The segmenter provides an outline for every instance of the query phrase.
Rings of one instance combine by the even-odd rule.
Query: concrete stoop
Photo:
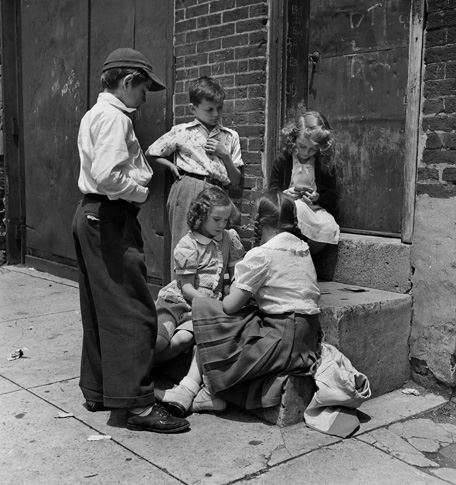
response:
[[[320,316],[321,325],[325,335],[324,341],[335,346],[350,359],[356,369],[367,375],[371,384],[373,396],[378,396],[399,388],[409,379],[410,373],[408,354],[408,341],[410,330],[412,303],[411,297],[408,295],[334,282],[321,282],[320,286],[322,294],[320,304],[322,312]],[[312,397],[312,383],[308,378],[290,377],[284,387],[281,404],[274,408],[255,410],[254,414],[269,422],[282,426],[290,425],[301,421],[305,409]]]

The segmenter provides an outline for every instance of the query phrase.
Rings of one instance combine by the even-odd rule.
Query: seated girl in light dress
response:
[[[192,314],[197,349],[188,373],[177,386],[171,389],[155,389],[155,396],[173,408],[173,412],[185,414],[189,409],[198,412],[224,410],[227,401],[247,409],[276,406],[280,402],[283,382],[287,375],[313,376],[317,366],[321,350],[321,333],[318,315],[320,311],[318,303],[320,293],[313,264],[307,243],[297,227],[295,201],[281,192],[272,192],[260,197],[256,222],[259,245],[248,251],[243,260],[236,265],[229,295],[225,296],[222,302],[207,298],[197,298],[193,301]],[[256,301],[256,306],[249,305],[252,298]]]
[[[285,125],[282,131],[282,153],[273,164],[270,181],[270,190],[282,190],[296,200],[298,223],[299,229],[309,240],[309,245],[312,253],[316,253],[326,244],[337,244],[339,240],[339,227],[334,218],[336,206],[336,199],[334,167],[331,161],[333,138],[328,122],[320,113],[313,111],[306,111],[298,115],[296,119]]]
[[[193,330],[191,318],[191,303],[196,296],[206,296],[219,300],[223,295],[224,276],[227,271],[232,276],[234,265],[243,257],[245,252],[237,232],[233,229],[226,230],[225,228],[232,213],[232,202],[223,190],[214,185],[201,192],[191,204],[187,219],[190,230],[178,243],[174,251],[174,259],[176,279],[160,290],[156,304],[158,324],[158,332],[155,350],[157,363],[171,359],[189,348],[193,343]]]

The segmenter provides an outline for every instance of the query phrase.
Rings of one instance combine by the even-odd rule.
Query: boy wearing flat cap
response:
[[[80,299],[83,334],[80,386],[86,401],[85,405],[89,412],[114,408],[125,408],[129,410],[127,428],[174,434],[189,428],[188,421],[171,415],[159,404],[154,402],[154,387],[151,377],[157,329],[155,306],[147,286],[146,270],[140,226],[137,217],[140,205],[146,201],[149,191],[147,187],[153,173],[145,158],[135,134],[130,116],[145,100],[146,90],[157,91],[165,88],[164,83],[154,74],[151,62],[141,53],[131,48],[122,48],[114,51],[108,56],[103,66],[101,80],[103,91],[99,94],[96,104],[86,113],[81,122],[78,138],[78,146],[81,164],[78,185],[84,196],[77,208],[73,222],[73,232],[79,268]]]

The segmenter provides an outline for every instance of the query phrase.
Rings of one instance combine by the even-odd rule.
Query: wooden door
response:
[[[162,2],[158,0],[93,0],[85,2],[70,0],[20,0],[20,11],[22,62],[23,135],[24,155],[26,223],[26,254],[53,261],[74,264],[75,256],[71,232],[71,221],[80,194],[77,187],[79,164],[77,149],[77,134],[80,120],[84,114],[96,101],[100,86],[99,81],[102,63],[110,51],[120,46],[137,48],[150,58],[158,75],[163,79],[168,87],[166,91],[148,94],[148,103],[139,109],[135,119],[135,128],[143,149],[169,128],[172,117],[172,81],[173,59],[172,55],[173,11],[172,2]],[[164,173],[155,173],[151,188],[152,196],[140,213],[149,276],[151,281],[159,285],[163,282],[163,273],[167,268],[164,235],[165,230],[164,209],[166,186]]]
[[[291,8],[300,14],[289,16],[290,36],[289,50],[296,49],[296,41],[293,36],[302,35],[303,27],[307,26],[308,44],[307,59],[298,56],[290,65],[295,65],[297,60],[307,66],[307,79],[301,81],[292,73],[286,84],[293,87],[288,96],[288,109],[303,99],[309,108],[319,110],[328,118],[336,136],[336,152],[335,157],[338,198],[339,222],[344,231],[377,234],[400,235],[404,188],[403,179],[409,31],[410,0],[387,0],[380,2],[373,0],[291,0]]]

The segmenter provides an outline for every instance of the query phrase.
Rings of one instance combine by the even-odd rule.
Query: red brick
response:
[[[450,149],[456,149],[456,133],[443,133],[440,135],[444,147]]]
[[[248,97],[265,97],[266,89],[266,85],[264,84],[260,84],[262,85],[254,85],[248,86]]]
[[[225,23],[237,21],[241,19],[249,18],[248,17],[249,10],[247,6],[242,8],[238,8],[224,12],[223,15],[223,22]]]
[[[456,184],[456,168],[445,168],[442,173],[442,180]]]
[[[184,32],[190,30],[194,30],[196,27],[196,19],[191,19],[182,21],[175,23],[175,32],[178,33]]]
[[[423,113],[426,114],[437,114],[445,110],[444,109],[443,99],[425,99],[423,106]]]
[[[240,140],[241,150],[247,150],[249,138],[244,137],[240,137]]]
[[[264,142],[263,138],[249,138],[248,141],[248,150],[251,151],[258,151],[263,150],[264,146]]]
[[[262,2],[261,2],[253,0],[236,0],[236,4],[239,8],[240,7],[248,5],[251,5],[257,3],[264,3]]]
[[[424,85],[424,96],[427,98],[435,98],[442,95],[450,95],[456,93],[456,79],[443,79],[445,80],[426,81]]]
[[[188,103],[188,97],[187,93],[178,93],[180,94],[175,94],[174,97],[175,103],[176,105],[180,104],[184,105],[182,104]]]
[[[259,98],[255,99],[248,98],[250,99],[236,100],[235,107],[235,108],[237,112],[244,112],[260,110],[264,110],[265,106],[265,99],[263,98]]]
[[[212,76],[221,75],[225,74],[225,64],[220,62],[211,65],[211,74]]]
[[[262,44],[260,45],[250,45],[242,47],[235,47],[235,59],[243,59],[247,58],[247,59],[265,56],[266,52],[266,46]]]
[[[246,60],[242,60],[240,61],[229,61],[225,63],[225,69],[227,73],[237,73],[246,72],[249,70],[248,65],[248,61]]]
[[[426,42],[425,44],[426,48],[436,46],[440,46],[445,44],[446,43],[447,35],[447,30],[445,29],[438,29],[440,30],[435,30],[427,32],[426,35]]]
[[[250,7],[249,16],[252,17],[256,17],[263,16],[267,17],[268,11],[267,4],[263,3],[259,3],[261,4],[251,5]]]
[[[456,112],[456,96],[454,97],[447,97],[444,99],[445,113],[452,113]]]
[[[210,30],[210,35],[209,33],[210,38],[214,38],[228,36],[234,34],[235,29],[234,27],[234,23],[230,23],[232,24],[226,24],[216,27],[212,27]]]
[[[211,76],[212,74],[212,66],[210,65],[202,65],[204,66],[200,66],[199,69],[198,75],[201,76]]]
[[[430,12],[428,15],[426,25],[428,30],[434,29],[447,26],[451,26],[456,25],[456,11],[451,10],[447,11],[441,10],[443,11]]]
[[[245,166],[245,172],[244,172],[246,176],[254,176],[261,177],[263,176],[261,164],[249,164]]]
[[[442,63],[435,63],[426,65],[425,68],[424,80],[426,81],[428,80],[445,79],[446,65],[443,61]]]
[[[440,131],[450,131],[456,129],[456,117],[450,116],[445,116],[441,115],[439,116],[435,116],[425,117],[423,120],[423,130]]]
[[[456,150],[429,150],[425,149],[423,155],[423,163],[428,164],[437,164],[441,163],[456,164]]]
[[[259,31],[251,32],[249,34],[249,44],[255,44],[262,45],[267,43],[267,32],[264,30],[257,30]]]
[[[228,99],[239,99],[246,98],[247,96],[247,87],[238,88],[236,87],[234,88],[229,88],[225,90],[227,98]],[[230,64],[228,62],[225,66],[225,68],[227,64]]]
[[[182,116],[186,115],[186,107],[184,106],[175,106],[174,110],[174,114],[177,118],[177,116]]]
[[[426,141],[426,149],[438,149],[442,148],[443,144],[441,139],[439,135],[438,134],[434,132],[430,132],[427,136]]]
[[[239,33],[249,32],[256,31],[263,29],[267,21],[266,19],[247,19],[249,20],[240,21],[236,22],[236,32]]]
[[[243,152],[242,157],[245,164],[261,164],[261,155],[257,152]]]
[[[237,130],[240,136],[244,136],[247,137],[252,136],[256,137],[265,135],[264,134],[264,126],[262,125],[241,125],[243,126],[239,126]]]
[[[234,59],[234,49],[223,49],[223,50],[211,52],[209,54],[209,63],[229,61]]]
[[[435,183],[433,184],[427,184],[417,183],[417,194],[419,195],[426,194],[434,198],[448,198],[456,196],[456,185],[448,185]]]
[[[437,62],[445,62],[453,60],[456,60],[456,45],[448,45],[450,46],[434,47],[425,50],[425,63],[429,64]]]
[[[179,8],[184,8],[197,4],[197,0],[176,0],[176,9]]]
[[[193,68],[189,69],[183,68],[185,69],[176,69],[176,79],[177,81],[182,80],[186,80],[196,78],[198,75],[198,70],[197,68]]]
[[[209,39],[209,35],[210,31],[209,29],[200,29],[192,32],[188,32],[186,35],[186,41],[187,43],[191,43],[195,42],[202,41]]]
[[[242,34],[224,38],[222,40],[222,47],[225,48],[239,46],[243,46],[248,44],[248,34]]]
[[[175,12],[175,22],[181,21],[184,20],[185,16],[185,9],[176,9]]]
[[[201,17],[197,19],[197,26],[198,28],[211,26],[218,25],[221,23],[221,14],[212,14],[214,15],[209,15]]]
[[[216,0],[210,2],[210,12],[215,12],[232,9],[235,7],[235,0]]]
[[[211,39],[213,40],[209,40],[198,42],[197,45],[197,52],[208,52],[216,50],[219,50],[221,47],[221,39]]]
[[[208,14],[209,10],[209,5],[207,4],[201,4],[196,6],[188,7],[186,10],[186,19],[203,16],[203,15]]]
[[[264,58],[257,58],[253,59],[249,59],[249,70],[254,71],[265,71],[266,69],[266,59]]]
[[[186,92],[185,82],[183,81],[177,81],[175,84],[175,93],[181,93]]]
[[[186,40],[186,34],[184,33],[177,34],[177,32],[174,37],[174,45],[176,46],[180,45],[185,44]]]
[[[430,180],[439,180],[439,173],[437,169],[433,168],[425,168],[422,167],[418,168],[418,179],[419,181]]]
[[[240,74],[236,75],[236,84],[240,86],[243,85],[258,84],[265,83],[266,81],[266,77],[265,72],[253,72],[255,73]]]
[[[456,78],[456,62],[450,62],[446,64],[445,77],[446,78]]]
[[[456,43],[456,27],[452,27],[447,29],[447,38],[446,42],[449,44],[453,44]]]
[[[174,64],[175,69],[183,68],[185,65],[185,57],[177,57],[175,61],[175,66]]]
[[[196,53],[196,45],[194,44],[184,44],[186,45],[177,46],[175,47],[175,51],[174,51],[176,56],[184,56]]]
[[[265,120],[265,116],[264,111],[256,111],[254,112],[250,112],[248,115],[248,120],[249,124],[264,124]]]
[[[448,8],[450,0],[427,0],[426,4],[428,12],[432,12],[437,10],[441,10],[447,8]]]
[[[185,66],[188,67],[198,66],[203,65],[208,63],[208,54],[206,53],[201,53],[197,54],[191,55],[185,57]]]
[[[224,76],[214,76],[214,77],[224,88],[226,87],[230,87],[234,86],[234,76],[232,75],[226,75]]]

